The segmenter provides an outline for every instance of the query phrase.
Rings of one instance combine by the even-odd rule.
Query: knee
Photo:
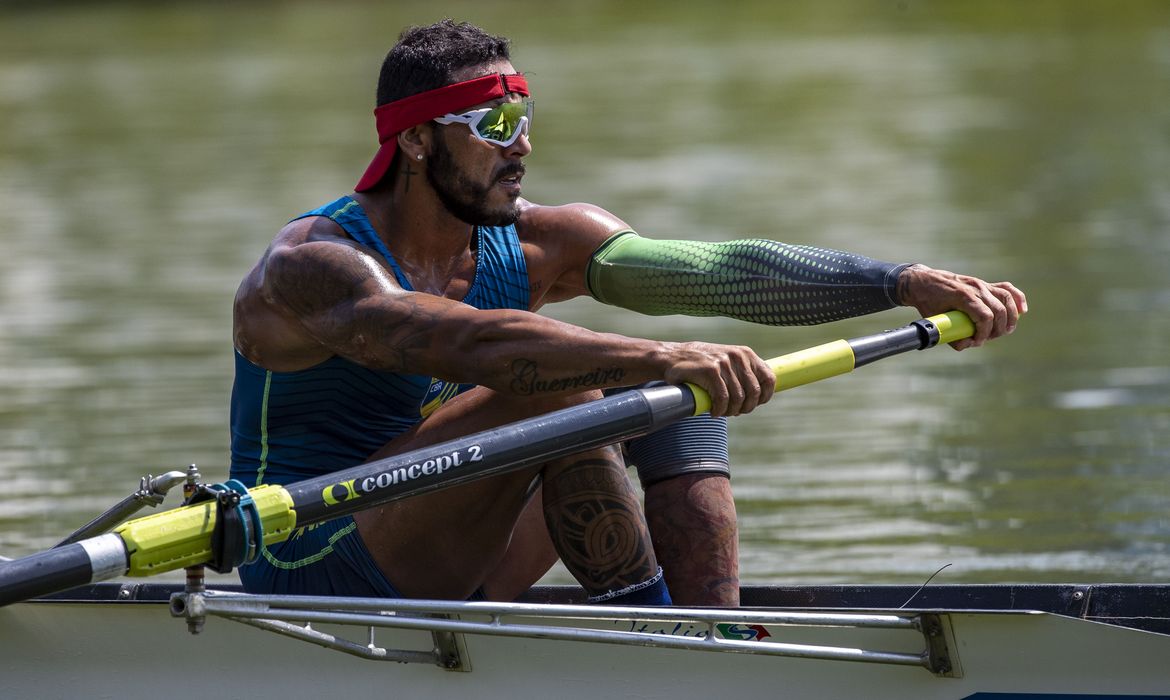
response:
[[[725,418],[713,418],[707,414],[685,419],[653,433],[626,442],[626,452],[630,462],[636,469],[644,489],[657,483],[685,475],[715,474],[730,478],[727,422]]]

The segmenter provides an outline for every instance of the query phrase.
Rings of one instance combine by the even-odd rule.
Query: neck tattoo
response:
[[[404,182],[405,192],[409,192],[410,184],[410,179],[412,175],[417,175],[418,171],[413,170],[408,162],[403,171],[403,173],[406,177]]]

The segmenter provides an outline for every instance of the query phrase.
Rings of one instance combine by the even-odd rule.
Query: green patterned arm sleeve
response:
[[[741,240],[722,243],[644,239],[631,230],[612,235],[593,255],[586,272],[590,294],[601,302],[652,315],[722,316],[771,325],[812,325],[881,311],[898,306],[895,290],[898,274],[910,264],[896,265],[845,252],[760,239]]]

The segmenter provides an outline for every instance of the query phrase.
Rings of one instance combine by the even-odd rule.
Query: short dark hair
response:
[[[510,60],[508,39],[491,35],[475,25],[465,22],[457,23],[449,18],[428,26],[412,26],[402,32],[397,43],[386,55],[380,71],[375,104],[382,105],[416,94],[455,83],[453,76],[456,71],[500,60]]]

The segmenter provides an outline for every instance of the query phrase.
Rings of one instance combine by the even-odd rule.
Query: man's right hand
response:
[[[716,416],[733,416],[749,412],[771,399],[775,389],[775,379],[773,371],[751,348],[698,342],[667,343],[667,361],[671,364],[663,379],[672,384],[692,383],[707,391],[711,399],[711,415]]]

